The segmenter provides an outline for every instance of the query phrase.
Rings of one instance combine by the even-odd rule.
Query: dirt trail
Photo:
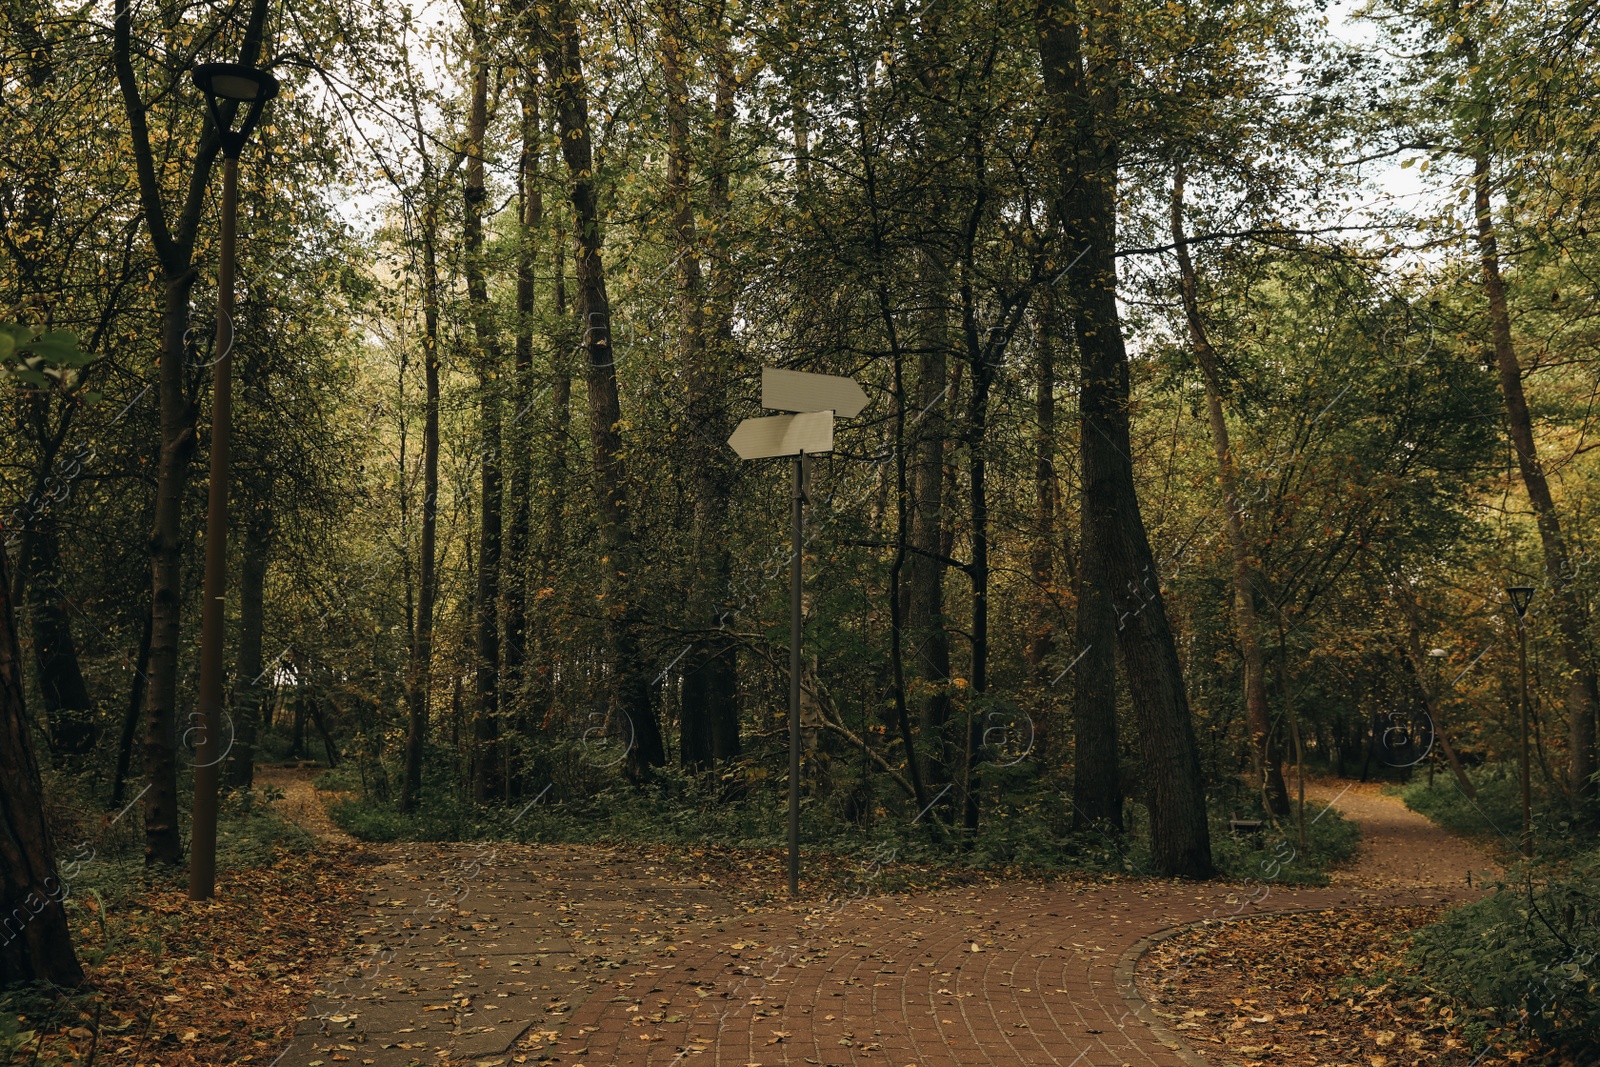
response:
[[[269,786],[282,790],[284,797],[277,808],[283,815],[320,839],[339,845],[355,846],[357,841],[337,826],[328,815],[326,804],[334,795],[321,793],[313,787],[312,782],[320,772],[319,768],[258,766],[253,778],[257,787]]]
[[[1307,781],[1307,800],[1330,804],[1361,827],[1362,841],[1356,860],[1331,874],[1332,885],[1360,885],[1370,887],[1479,887],[1499,874],[1499,865],[1477,846],[1435,825],[1425,817],[1407,808],[1399,797],[1384,795],[1378,782]]]

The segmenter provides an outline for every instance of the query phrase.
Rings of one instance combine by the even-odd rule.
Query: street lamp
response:
[[[278,94],[278,82],[270,72],[239,64],[217,63],[197,65],[192,72],[195,85],[205,94],[208,113],[217,132],[224,158],[216,337],[213,363],[214,383],[198,703],[199,726],[196,759],[189,895],[194,901],[212,898],[214,890],[220,764],[226,753],[218,751],[223,690],[224,615],[226,582],[226,539],[228,524],[228,472],[231,437],[231,357],[234,335],[233,323],[237,196],[237,162],[268,101]]]
[[[1521,849],[1523,856],[1531,859],[1533,852],[1533,835],[1531,819],[1530,778],[1528,673],[1527,669],[1525,617],[1535,590],[1533,586],[1508,586],[1506,590],[1516,615],[1519,640],[1519,652],[1521,687],[1520,757],[1522,818]]]

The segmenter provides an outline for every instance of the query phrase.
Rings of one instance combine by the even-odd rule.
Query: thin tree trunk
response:
[[[535,294],[535,268],[543,219],[543,204],[539,181],[539,111],[535,71],[522,71],[521,108],[521,149],[518,172],[520,206],[516,290],[516,335],[513,383],[514,413],[507,433],[509,478],[507,508],[509,515],[506,550],[505,587],[504,680],[501,696],[502,706],[522,705],[524,668],[528,641],[526,597],[529,568],[531,514],[531,422]]]
[[[552,615],[550,606],[556,580],[555,567],[562,548],[566,499],[568,490],[568,437],[570,430],[571,377],[569,357],[573,339],[568,311],[565,245],[559,240],[553,242],[554,276],[553,299],[556,330],[550,359],[552,382],[547,434],[549,449],[546,483],[549,487],[545,502],[537,571],[539,587],[535,600],[534,642],[537,653],[531,704],[547,723],[554,712],[554,664],[558,651],[552,637]]]
[[[221,147],[219,132],[208,119],[176,218],[169,217],[157,160],[149,134],[146,110],[132,58],[133,16],[129,0],[114,0],[112,59],[126,115],[144,219],[163,278],[162,342],[158,367],[160,434],[154,529],[150,541],[152,569],[152,632],[144,752],[147,787],[143,794],[146,863],[176,864],[183,859],[178,817],[175,736],[180,643],[182,500],[190,459],[195,449],[196,406],[185,394],[183,372],[187,357],[187,318],[195,275],[193,253],[206,199],[208,178]],[[252,66],[260,57],[268,0],[252,0],[244,21],[236,61]],[[224,121],[232,121],[237,106],[227,101],[221,110]]]
[[[1035,348],[1036,356],[1035,391],[1034,481],[1035,515],[1029,565],[1033,584],[1034,609],[1026,656],[1035,683],[1043,685],[1049,681],[1047,663],[1056,650],[1055,618],[1058,608],[1055,592],[1055,524],[1056,478],[1054,459],[1056,443],[1055,396],[1056,377],[1054,343],[1054,303],[1048,287],[1041,287],[1035,317]]]
[[[179,830],[176,751],[181,595],[180,579],[182,527],[181,504],[190,460],[195,450],[195,408],[183,394],[182,367],[187,354],[184,339],[193,272],[166,278],[163,347],[158,370],[161,441],[157,473],[155,527],[151,536],[153,621],[143,746],[146,787],[143,802],[146,863],[178,864],[184,854]]]
[[[55,519],[47,514],[37,520],[32,540],[33,562],[27,580],[34,649],[49,749],[56,764],[91,752],[100,734],[93,702],[83,675],[71,626],[73,606],[63,585],[64,577]]]
[[[733,216],[730,188],[732,140],[736,115],[736,80],[724,7],[719,10],[713,31],[716,84],[708,163],[708,214],[714,229],[709,258],[712,268],[708,330],[715,373],[721,376],[705,399],[705,411],[717,414],[713,438],[729,427],[725,390],[716,387],[734,377],[739,360],[733,329],[736,281],[729,249]],[[735,649],[730,641],[706,649],[707,695],[714,758],[721,763],[736,758],[742,750],[738,701],[739,679]],[[709,584],[711,591],[727,589],[731,581],[733,562],[728,531],[727,513],[736,475],[727,449],[715,450],[720,478],[710,478],[704,498],[709,501],[705,524],[717,528]],[[708,603],[706,614],[719,629],[728,619],[714,603]]]
[[[952,706],[947,689],[951,675],[950,646],[944,615],[943,580],[946,532],[944,454],[948,425],[947,405],[951,392],[948,369],[948,313],[946,293],[950,283],[948,267],[937,250],[924,250],[919,261],[919,286],[925,306],[917,316],[917,345],[919,350],[916,411],[919,420],[912,445],[910,553],[907,559],[905,619],[914,671],[929,687],[919,713],[929,748],[929,785],[952,781],[952,762],[957,754],[945,732]]]
[[[587,91],[582,72],[580,32],[569,0],[556,0],[553,6],[555,30],[542,41],[547,80],[555,90],[554,102],[570,184],[582,344],[585,353],[590,435],[595,470],[596,506],[602,556],[603,596],[613,668],[613,725],[628,744],[627,771],[637,780],[665,762],[664,744],[651,700],[650,679],[641,648],[642,607],[636,600],[635,548],[628,508],[627,475],[620,429],[621,418],[602,251],[603,241]]]
[[[499,584],[502,548],[501,414],[498,382],[505,358],[492,324],[483,261],[483,211],[486,198],[484,156],[487,124],[488,64],[481,11],[470,18],[475,57],[468,128],[464,216],[464,271],[478,345],[481,454],[481,507],[475,626],[477,649],[476,680],[477,711],[474,730],[473,797],[480,803],[490,798],[499,775],[500,742],[498,690],[500,670],[499,619]]]
[[[52,836],[45,816],[39,769],[36,762],[23,693],[22,662],[17,637],[9,568],[4,547],[0,544],[0,988],[39,980],[63,987],[79,987],[84,978],[73,947],[63,901],[68,890],[57,867]]]
[[[134,743],[137,736],[137,727],[146,692],[148,660],[152,636],[152,614],[146,610],[140,640],[132,666],[133,677],[130,684],[130,693],[121,731],[113,786],[109,807],[119,811],[123,804],[126,781],[130,772]]]
[[[293,708],[293,718],[291,738],[291,758],[302,759],[306,757],[305,738],[305,729],[307,713],[306,705],[307,697],[304,690],[306,685],[305,676],[301,675],[298,682]]]
[[[326,760],[330,768],[337,767],[339,760],[338,751],[323,713],[321,701],[311,697],[308,701],[310,714],[320,736],[324,743]]]
[[[1596,712],[1600,707],[1600,691],[1587,654],[1586,613],[1572,579],[1574,573],[1553,497],[1538,453],[1522,379],[1522,371],[1514,346],[1505,287],[1500,271],[1498,247],[1491,205],[1491,160],[1481,141],[1474,155],[1474,199],[1479,250],[1493,342],[1506,409],[1508,429],[1524,485],[1535,512],[1567,677],[1568,750],[1569,756],[1567,787],[1576,807],[1585,807],[1596,796],[1595,769]]]
[[[1200,311],[1197,278],[1188,247],[1183,220],[1186,174],[1182,163],[1175,167],[1171,208],[1171,229],[1179,270],[1183,305],[1193,350],[1203,377],[1211,435],[1217,462],[1217,481],[1222,494],[1225,526],[1231,552],[1235,631],[1243,662],[1246,711],[1254,787],[1259,790],[1267,812],[1280,817],[1289,814],[1289,797],[1267,702],[1264,657],[1260,643],[1251,577],[1250,552],[1244,529],[1244,509],[1238,493],[1238,473],[1222,406],[1220,369]]]
[[[421,513],[416,629],[412,642],[413,656],[409,666],[408,719],[401,811],[413,812],[420,796],[428,721],[433,639],[433,620],[437,585],[436,562],[440,395],[439,362],[439,280],[437,262],[438,213],[430,167],[427,171],[421,238],[423,275],[424,361],[423,494]]]
[[[977,833],[980,809],[974,785],[976,761],[981,758],[982,722],[975,713],[987,691],[987,670],[989,654],[989,503],[987,493],[987,440],[989,395],[998,369],[999,352],[988,352],[989,345],[979,338],[969,293],[964,293],[972,380],[966,434],[969,457],[969,485],[971,536],[971,557],[967,567],[972,587],[971,678],[966,743],[964,825],[968,835]]]
[[[1058,0],[1042,0],[1037,10],[1037,28],[1067,232],[1084,245],[1066,270],[1077,300],[1074,322],[1083,368],[1080,405],[1085,552],[1100,555],[1117,611],[1117,643],[1129,681],[1131,702],[1139,730],[1151,824],[1151,850],[1156,870],[1163,876],[1208,877],[1213,870],[1200,759],[1178,659],[1139,506],[1132,471],[1129,414],[1129,369],[1116,300],[1116,193],[1118,149],[1111,118],[1116,112],[1121,44],[1117,9],[1096,30],[1095,53],[1110,59],[1084,67],[1077,14]]]
[[[248,789],[253,785],[255,747],[259,731],[261,706],[267,684],[263,659],[263,641],[265,618],[265,588],[272,534],[271,508],[260,508],[249,520],[246,526],[241,564],[239,641],[234,691],[234,731],[227,772],[227,783],[234,787]]]
[[[732,473],[729,452],[724,443],[728,434],[726,393],[731,327],[727,292],[722,292],[711,323],[707,322],[708,293],[701,267],[702,249],[691,188],[694,165],[690,127],[686,48],[690,37],[678,0],[662,0],[661,64],[667,92],[668,142],[666,181],[677,270],[681,360],[687,371],[689,423],[695,428],[691,482],[694,506],[693,574],[687,602],[687,627],[694,636],[685,662],[681,708],[680,760],[686,768],[707,769],[737,752],[736,678],[732,648],[716,636],[721,620],[717,597],[726,586],[731,569],[726,525]],[[728,114],[718,114],[713,137],[725,142],[731,115],[731,79],[719,77],[719,105],[725,95]],[[726,174],[721,184],[720,222],[726,222]]]

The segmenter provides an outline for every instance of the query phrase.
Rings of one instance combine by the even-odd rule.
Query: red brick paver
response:
[[[1294,889],[1270,882],[1229,886],[1115,878],[1028,882],[911,895],[865,896],[744,911],[689,873],[619,850],[524,846],[421,846],[378,870],[352,978],[334,974],[280,1063],[287,1067],[331,1059],[382,1067],[440,1063],[504,1064],[543,1061],[561,1067],[857,1067],[968,1067],[974,1065],[1093,1067],[1192,1067],[1203,1062],[1165,1029],[1132,990],[1131,963],[1156,934],[1193,923],[1258,913],[1383,903],[1441,903],[1466,893],[1465,874],[1482,856],[1455,851],[1442,832],[1370,791],[1353,791],[1337,801],[1376,830],[1358,863],[1326,889]],[[1423,850],[1438,863],[1394,867],[1396,850]],[[371,950],[382,947],[382,968],[369,967]]]
[[[870,1065],[874,1067],[969,1065],[1177,1065],[1195,1062],[1170,1048],[1139,1017],[1117,981],[1117,964],[1142,938],[1171,927],[1259,911],[1312,909],[1379,899],[1355,889],[1291,890],[1272,885],[1228,886],[1118,880],[1081,883],[1016,884],[995,888],[852,900],[824,907],[749,914],[695,932],[690,940],[626,970],[587,1001],[548,1055],[561,1065]],[[1444,894],[1412,891],[1405,899],[1440,899]]]

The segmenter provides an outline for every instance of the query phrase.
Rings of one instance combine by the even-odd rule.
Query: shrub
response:
[[[1583,1063],[1600,1054],[1600,850],[1574,858],[1522,868],[1520,881],[1501,882],[1483,899],[1448,912],[1439,923],[1419,931],[1412,942],[1411,959],[1432,983],[1482,1016],[1473,1035],[1483,1040],[1492,1024],[1536,1037],[1547,1046],[1578,1056]]]
[[[1227,876],[1255,881],[1294,884],[1325,884],[1327,870],[1354,856],[1359,846],[1360,828],[1333,808],[1315,808],[1308,805],[1306,816],[1306,843],[1301,846],[1297,821],[1292,816],[1275,829],[1269,822],[1260,834],[1236,834],[1231,831],[1228,818],[1214,814],[1212,822],[1213,855],[1219,871]]]
[[[1517,764],[1505,761],[1474,770],[1471,775],[1477,796],[1468,798],[1451,775],[1439,774],[1432,786],[1420,781],[1398,791],[1408,806],[1443,827],[1465,836],[1483,838],[1509,856],[1517,851],[1521,827],[1521,793]],[[1532,783],[1531,805],[1534,832],[1539,852],[1545,856],[1569,855],[1582,847],[1583,836],[1574,825],[1566,794],[1548,786],[1537,772]]]

